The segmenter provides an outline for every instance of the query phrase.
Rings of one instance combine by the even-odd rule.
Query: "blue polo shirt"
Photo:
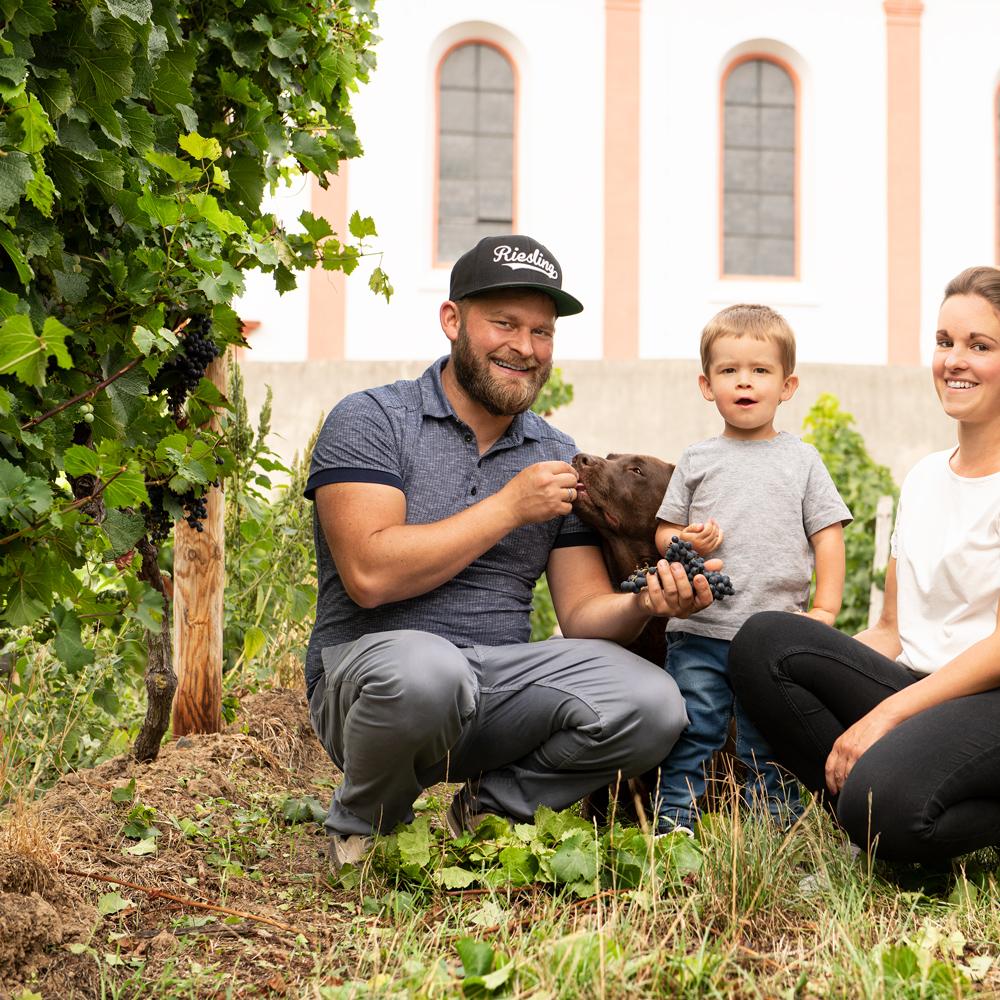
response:
[[[474,433],[455,413],[444,392],[440,377],[448,356],[433,363],[419,379],[402,381],[346,396],[330,413],[315,444],[305,495],[312,500],[319,486],[342,482],[378,483],[398,488],[406,495],[406,524],[438,522],[498,492],[522,469],[540,461],[572,459],[577,449],[572,439],[530,411],[515,416],[506,432],[481,456]],[[318,592],[317,615],[306,657],[307,688],[309,695],[322,671],[321,649],[381,631],[416,629],[435,633],[460,646],[513,644],[529,641],[532,590],[553,548],[572,545],[599,545],[599,538],[573,514],[517,528],[450,580],[426,594],[371,609],[361,608],[346,594],[314,510],[314,535],[317,557]],[[398,572],[407,574],[406,553],[399,553]]]

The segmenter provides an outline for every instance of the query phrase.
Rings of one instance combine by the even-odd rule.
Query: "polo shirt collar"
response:
[[[438,359],[430,365],[419,379],[423,415],[437,418],[451,418],[458,420],[453,408],[445,393],[441,379],[443,370],[451,357],[446,355]],[[516,414],[508,428],[499,440],[512,445],[519,445],[526,439],[535,440],[539,439],[534,425],[536,421],[527,419],[527,413]]]

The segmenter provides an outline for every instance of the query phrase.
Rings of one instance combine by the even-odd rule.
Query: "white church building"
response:
[[[556,361],[625,362],[696,359],[699,331],[710,316],[731,302],[762,301],[783,312],[796,332],[801,363],[902,367],[928,364],[940,295],[947,280],[966,266],[998,261],[998,86],[1000,82],[1000,0],[492,0],[379,0],[378,68],[352,100],[364,157],[345,163],[327,191],[306,180],[274,196],[271,206],[290,222],[305,208],[326,216],[341,233],[354,209],[375,218],[374,254],[350,277],[319,271],[302,277],[298,289],[279,298],[264,277],[251,281],[238,309],[254,327],[245,362],[427,361],[446,351],[436,317],[454,258],[485,233],[529,233],[547,246],[563,265],[564,286],[586,305],[582,315],[560,321]],[[396,289],[389,303],[367,290],[367,271],[380,263]]]

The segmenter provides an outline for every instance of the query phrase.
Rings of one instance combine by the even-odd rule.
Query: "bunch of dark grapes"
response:
[[[200,533],[204,530],[203,522],[207,516],[207,509],[205,497],[196,498],[190,493],[178,498],[185,512],[184,520],[192,529]]]
[[[150,541],[154,543],[162,541],[168,537],[173,527],[173,518],[164,508],[164,487],[157,485],[147,485],[147,491],[150,501],[149,507],[143,505],[142,512],[145,518],[146,530]]]
[[[203,522],[207,515],[205,497],[197,498],[191,492],[181,495],[175,494],[161,485],[148,485],[147,490],[150,500],[150,507],[144,506],[142,510],[146,523],[147,534],[152,542],[160,542],[168,537],[173,527],[174,517],[165,509],[164,502],[168,495],[175,506],[180,507],[184,514],[183,519],[192,529],[200,533],[204,530]]]
[[[704,566],[705,560],[699,556],[690,542],[682,541],[677,535],[673,536],[664,556],[669,563],[682,563],[689,580],[693,581],[694,577],[699,574],[705,576],[715,600],[722,600],[727,596],[736,594],[728,575],[716,572],[705,572]],[[638,569],[626,580],[620,584],[620,589],[625,592],[637,593],[647,586],[647,575],[656,572],[655,565],[646,565]]]
[[[182,335],[183,352],[180,357],[163,366],[162,374],[167,385],[168,403],[175,412],[181,408],[188,394],[196,388],[210,363],[221,354],[211,335],[212,323],[210,316],[199,314],[191,318]]]

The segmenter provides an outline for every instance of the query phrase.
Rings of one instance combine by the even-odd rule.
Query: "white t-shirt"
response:
[[[954,473],[949,464],[954,449],[931,454],[916,464],[903,481],[890,552],[896,558],[898,627],[902,648],[898,661],[923,674],[932,673],[996,629],[1000,583],[1000,472],[979,478],[965,478]]]

